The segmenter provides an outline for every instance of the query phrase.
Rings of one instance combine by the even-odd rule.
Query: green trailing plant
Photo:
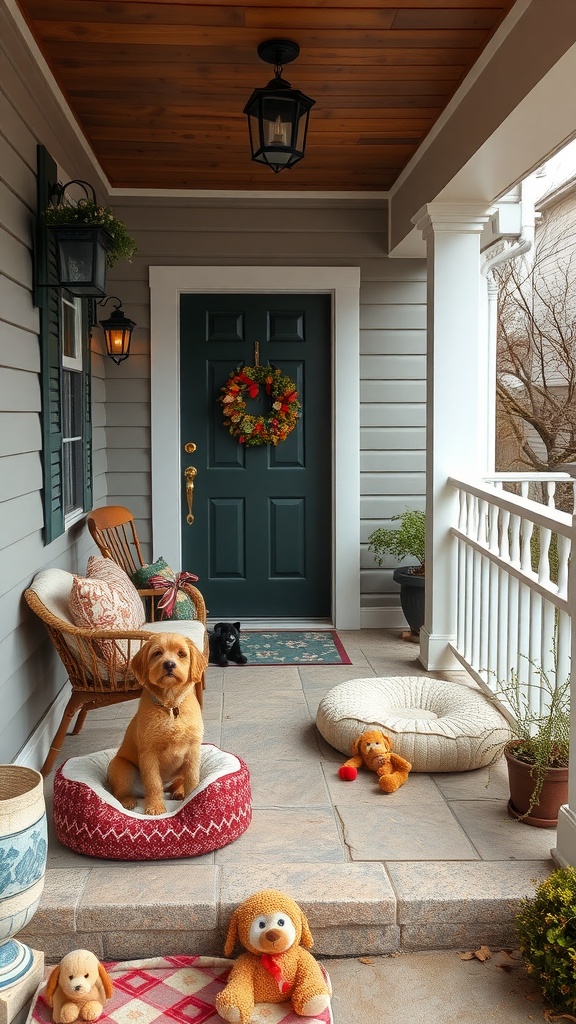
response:
[[[382,564],[385,555],[390,554],[401,560],[408,556],[416,558],[420,567],[420,572],[424,574],[425,560],[425,539],[426,517],[424,511],[408,510],[392,517],[392,521],[400,521],[400,526],[396,529],[390,529],[381,527],[372,532],[368,538],[369,550],[373,553],[378,565]]]
[[[107,266],[111,267],[121,260],[130,261],[137,248],[136,243],[129,234],[123,221],[117,218],[110,208],[86,198],[79,199],[77,203],[62,202],[48,206],[44,212],[44,218],[47,225],[61,226],[76,225],[100,226],[110,235],[112,242],[106,254]]]
[[[521,952],[527,972],[539,986],[554,1010],[562,1014],[571,1014],[572,1021],[576,1012],[576,867],[557,868],[547,879],[537,885],[534,897],[523,899],[516,920],[516,928]]]
[[[504,703],[513,717],[510,723],[514,739],[508,745],[514,757],[531,766],[530,774],[535,784],[528,809],[522,817],[528,816],[539,802],[544,782],[549,768],[564,768],[568,766],[570,729],[570,677],[560,683],[555,682],[542,667],[526,658],[535,670],[539,680],[538,684],[531,684],[531,689],[539,691],[538,711],[530,706],[527,685],[522,683],[516,671],[512,671],[510,683],[499,683],[494,697]]]

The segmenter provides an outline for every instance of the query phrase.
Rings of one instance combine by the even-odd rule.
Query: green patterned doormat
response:
[[[240,636],[242,652],[247,657],[249,665],[290,665],[323,664],[327,665],[352,664],[335,630],[309,631],[256,631],[242,630]]]

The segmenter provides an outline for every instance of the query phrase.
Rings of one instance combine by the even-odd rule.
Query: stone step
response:
[[[534,894],[534,880],[547,877],[553,866],[549,860],[441,862],[308,863],[272,866],[242,864],[231,867],[191,862],[112,862],[107,866],[47,869],[43,895],[37,912],[18,938],[45,953],[46,963],[56,963],[73,948],[90,948],[101,960],[124,960],[171,954],[222,955],[230,914],[245,897],[262,888],[277,888],[294,897],[307,916],[315,942],[314,953],[320,957],[378,955],[411,951],[476,948],[481,944],[502,948],[516,945],[514,922],[522,898]]]

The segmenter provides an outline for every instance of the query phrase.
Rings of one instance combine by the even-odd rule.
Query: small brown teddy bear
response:
[[[267,889],[250,896],[232,915],[225,944],[225,955],[230,956],[238,939],[247,951],[240,955],[231,970],[226,986],[215,998],[216,1009],[222,1018],[234,1024],[249,1024],[256,1003],[278,1003],[289,1000],[295,1013],[304,1016],[317,1016],[329,1005],[331,990],[320,967],[308,950],[314,943],[306,917],[298,905],[289,897],[277,890]]]
[[[55,1024],[70,1024],[78,1019],[85,1021],[94,1021],[99,1018],[107,1001],[111,998],[113,990],[112,983],[106,971],[93,952],[85,949],[78,949],[70,952],[62,960],[59,966],[54,968],[48,980],[45,992],[46,1001],[52,1009],[52,1019]]]
[[[398,754],[392,752],[392,745],[390,739],[379,730],[369,730],[361,734],[352,744],[352,757],[341,766],[338,773],[341,778],[346,781],[353,781],[357,776],[357,771],[363,764],[370,770],[375,771],[378,777],[379,788],[386,793],[391,793],[395,791],[406,782],[412,765]]]

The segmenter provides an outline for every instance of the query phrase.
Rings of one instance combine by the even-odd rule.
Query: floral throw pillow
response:
[[[176,574],[161,556],[157,561],[149,565],[145,565],[132,575],[132,580],[136,587],[143,589],[152,589],[151,578],[155,576],[165,579],[167,587],[176,580]],[[162,619],[181,620],[192,620],[197,618],[195,604],[183,589],[177,589],[175,602],[171,613],[167,614],[165,609],[161,609]]]
[[[130,612],[130,621],[136,624],[126,628],[138,629],[146,620],[143,602],[134,585],[126,572],[111,559],[98,556],[91,556],[88,561],[87,572],[87,578],[100,580],[109,584],[118,594]]]
[[[89,559],[86,577],[74,576],[69,601],[70,616],[74,624],[83,628],[131,631],[139,630],[145,621],[143,604],[135,588],[124,571],[111,560],[93,556]],[[106,662],[114,661],[118,667],[124,667],[140,645],[139,641],[118,640],[101,641],[96,644],[99,653]]]

